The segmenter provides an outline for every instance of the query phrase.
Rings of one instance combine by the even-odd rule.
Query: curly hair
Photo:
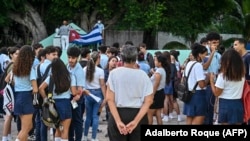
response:
[[[32,67],[35,56],[34,51],[33,53],[32,47],[28,45],[23,45],[25,46],[22,46],[19,52],[19,55],[18,55],[16,60],[13,65],[13,74],[19,77],[27,76],[30,75],[30,74]]]

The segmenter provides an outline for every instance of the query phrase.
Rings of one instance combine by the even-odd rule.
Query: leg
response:
[[[155,113],[156,110],[154,109],[149,109],[147,113],[148,119],[148,124],[151,125],[153,124],[153,117]]]
[[[82,98],[77,102],[79,106],[76,108],[72,110],[72,120],[70,124],[69,131],[69,140],[73,140],[74,135],[75,137],[75,141],[81,141],[82,136],[83,132],[83,119],[82,108],[81,106],[83,102],[82,103]]]
[[[96,139],[97,133],[99,122],[99,117],[97,113],[98,113],[100,106],[100,104],[98,103],[94,103],[92,113],[92,139]]]
[[[85,97],[85,102],[86,116],[85,124],[84,131],[84,136],[88,136],[88,133],[92,118],[93,109],[92,106],[92,101],[91,103],[92,99],[89,97]]]
[[[192,125],[202,125],[204,122],[205,116],[196,116],[193,118]]]
[[[162,125],[163,124],[162,121],[161,114],[162,108],[158,109],[156,109],[156,115],[157,123],[158,125]]]
[[[3,129],[3,136],[7,137],[9,133],[10,135],[11,132],[11,123],[13,116],[11,115],[6,115],[5,118]]]
[[[22,115],[20,116],[21,122],[21,130],[18,134],[17,138],[21,141],[25,141],[27,140],[29,131],[31,130],[33,125],[32,120],[33,114],[28,114],[26,115]]]

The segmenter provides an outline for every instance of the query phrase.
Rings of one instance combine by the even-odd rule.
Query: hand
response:
[[[89,95],[90,94],[89,90],[83,89],[82,93],[83,91],[83,94],[85,94]]]
[[[73,98],[74,101],[78,101],[80,99],[80,95],[75,95]]]
[[[120,134],[125,135],[129,134],[128,133],[127,129],[125,125],[122,121],[116,123],[118,129],[120,133]]]
[[[137,126],[137,123],[134,121],[129,122],[126,126],[127,130],[127,131],[130,135]]]
[[[44,98],[43,99],[43,104],[41,105],[46,106],[48,105],[48,98],[46,97]]]

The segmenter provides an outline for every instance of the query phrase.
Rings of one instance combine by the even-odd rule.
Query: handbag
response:
[[[189,91],[188,86],[188,79],[191,71],[193,67],[197,62],[194,62],[190,68],[187,77],[185,74],[185,70],[184,72],[184,76],[182,77],[182,81],[178,84],[177,89],[177,93],[179,100],[184,101],[182,102],[186,103],[190,101],[192,97],[195,92],[196,87],[198,86],[198,82],[197,81],[195,85],[192,90],[193,91]]]
[[[48,127],[53,128],[59,128],[60,124],[60,120],[59,115],[56,109],[55,102],[52,97],[53,97],[53,88],[54,82],[52,77],[51,75],[50,79],[48,91],[48,96],[47,100],[44,100],[42,107],[42,120],[44,124]]]
[[[3,92],[3,108],[4,112],[8,115],[9,115],[13,114],[11,113],[14,112],[14,86],[12,85],[13,77],[13,73],[11,70],[10,75],[10,79],[8,83],[6,85]]]

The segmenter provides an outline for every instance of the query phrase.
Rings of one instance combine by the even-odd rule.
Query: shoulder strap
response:
[[[40,69],[40,65],[42,64],[38,64],[37,69],[37,74],[39,78],[42,77],[41,74]]]
[[[50,78],[48,86],[48,98],[52,98],[53,94],[53,89],[54,81],[52,75],[50,75]]]
[[[188,76],[187,74],[186,78],[187,76],[186,80],[187,90],[188,88],[188,79],[190,74],[193,67],[197,62],[194,62],[191,66],[188,72]],[[194,87],[194,89],[197,87],[198,83],[197,81]],[[185,71],[184,74],[185,76]]]
[[[51,67],[51,64],[49,64],[46,69],[44,74],[42,75],[46,77],[48,76],[48,73]]]

